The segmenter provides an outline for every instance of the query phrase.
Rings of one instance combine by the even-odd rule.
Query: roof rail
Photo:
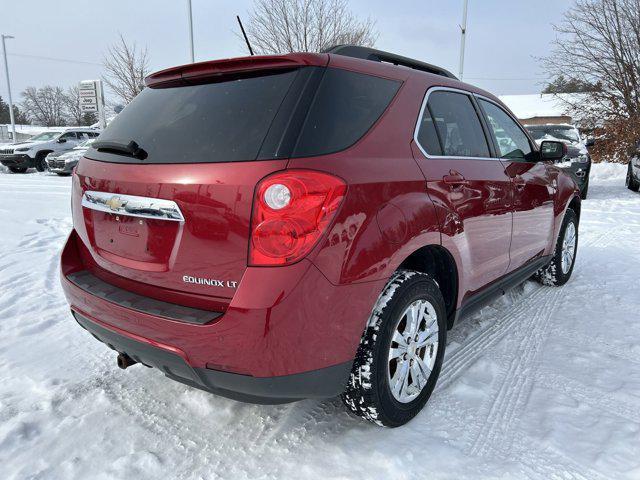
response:
[[[414,69],[419,70],[457,80],[457,77],[447,70],[437,66],[406,57],[391,53],[367,47],[352,45],[337,45],[324,50],[323,53],[335,54],[374,61],[390,63],[395,65],[399,65]]]

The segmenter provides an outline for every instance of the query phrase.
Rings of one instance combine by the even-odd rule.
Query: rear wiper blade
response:
[[[136,142],[132,140],[125,144],[123,142],[103,140],[97,140],[90,146],[100,151],[104,151],[128,155],[143,160],[148,156],[147,152],[139,146]]]

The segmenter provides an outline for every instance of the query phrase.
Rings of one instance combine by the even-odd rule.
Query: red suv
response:
[[[351,411],[383,426],[406,424],[423,407],[434,387],[443,361],[447,331],[459,319],[533,275],[548,284],[561,285],[570,278],[576,253],[580,198],[576,182],[552,163],[564,155],[564,143],[543,142],[540,149],[497,97],[461,82],[442,68],[388,53],[362,47],[338,46],[325,53],[249,57],[191,64],[161,71],[146,78],[147,88],[112,122],[82,158],[73,177],[72,209],[75,226],[61,254],[62,284],[76,322],[117,352],[121,368],[137,363],[155,367],[172,379],[224,396],[255,403],[279,403],[340,395]]]

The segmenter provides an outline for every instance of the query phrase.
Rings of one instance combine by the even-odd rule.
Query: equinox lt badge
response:
[[[183,282],[191,284],[204,285],[218,287],[236,288],[238,282],[226,280],[226,282],[222,280],[210,279],[185,275],[182,278]]]

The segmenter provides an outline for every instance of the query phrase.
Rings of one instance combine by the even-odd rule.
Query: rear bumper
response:
[[[326,398],[336,396],[342,392],[351,369],[352,361],[318,370],[284,376],[261,378],[190,366],[179,352],[165,346],[154,344],[116,332],[79,314],[74,312],[75,320],[96,338],[118,352],[125,353],[138,362],[161,370],[167,377],[180,382],[212,393],[243,402],[263,404],[274,404],[285,403],[306,398]]]
[[[287,267],[247,268],[234,296],[223,315],[204,324],[181,322],[146,311],[135,310],[103,296],[90,294],[69,280],[69,276],[83,267],[78,258],[78,237],[73,231],[63,251],[61,262],[63,290],[78,322],[103,342],[145,364],[159,368],[168,376],[187,384],[229,397],[257,403],[279,403],[305,398],[334,397],[344,389],[359,342],[371,309],[385,282],[379,281],[338,286],[331,284],[311,262],[305,260]]]
[[[33,166],[33,159],[27,155],[15,154],[11,155],[0,155],[0,163],[7,167],[15,167],[20,168],[29,167]]]

